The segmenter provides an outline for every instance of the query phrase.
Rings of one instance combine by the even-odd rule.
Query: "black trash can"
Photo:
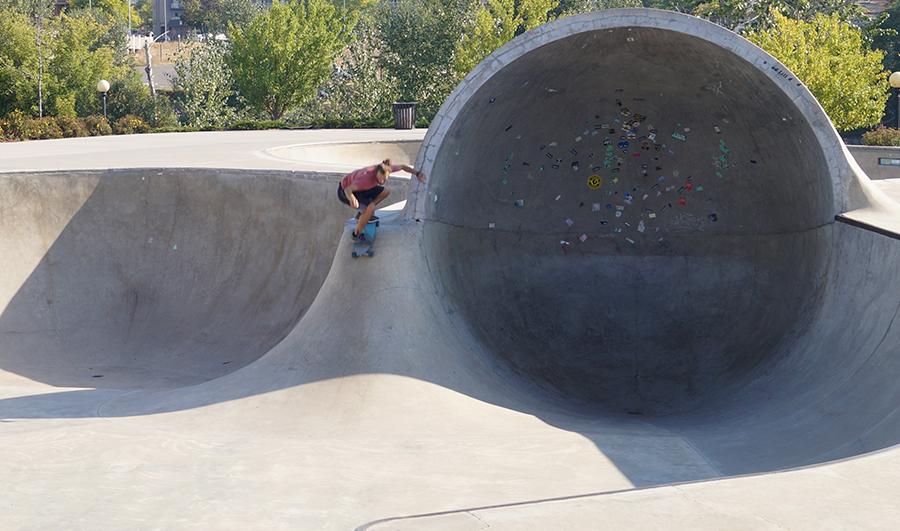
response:
[[[417,102],[395,102],[393,105],[393,110],[395,121],[395,129],[414,129],[416,117],[416,108]]]

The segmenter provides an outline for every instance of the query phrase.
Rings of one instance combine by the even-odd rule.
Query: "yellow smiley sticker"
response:
[[[587,183],[590,189],[596,189],[602,186],[603,181],[601,177],[597,175],[591,175],[588,179]]]

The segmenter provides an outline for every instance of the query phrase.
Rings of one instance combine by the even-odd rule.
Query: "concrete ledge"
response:
[[[870,179],[875,180],[895,179],[900,177],[900,147],[864,146],[853,145],[847,147],[849,151],[853,156],[857,163]],[[879,161],[883,159],[898,161],[894,164],[880,164]]]

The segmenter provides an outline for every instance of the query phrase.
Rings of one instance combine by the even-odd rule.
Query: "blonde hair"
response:
[[[391,159],[385,158],[376,168],[376,173],[382,173],[386,175],[390,175],[391,171]]]

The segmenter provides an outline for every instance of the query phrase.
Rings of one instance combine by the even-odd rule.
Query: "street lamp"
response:
[[[102,94],[103,108],[103,116],[105,120],[107,117],[106,103],[106,99],[107,93],[110,87],[109,81],[104,80],[100,80],[97,84],[97,90]]]
[[[889,82],[892,87],[896,89],[900,89],[900,71],[894,72],[889,76]],[[898,102],[897,125],[898,129],[900,129],[900,90],[898,90]]]

